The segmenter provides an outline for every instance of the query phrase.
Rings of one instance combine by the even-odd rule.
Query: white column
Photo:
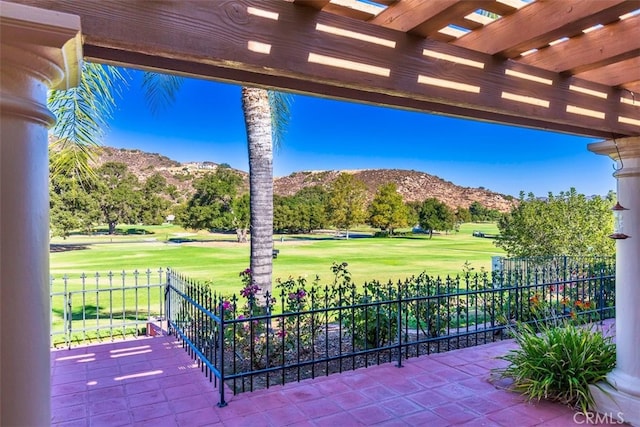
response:
[[[54,117],[46,108],[48,88],[65,89],[77,83],[81,56],[80,21],[78,17],[0,1],[0,426],[45,426],[50,424],[50,311],[48,278],[49,274],[49,220],[47,127],[54,123]]]
[[[592,386],[598,412],[605,414],[620,415],[625,421],[635,426],[640,426],[640,244],[640,136],[625,138],[589,144],[588,149],[598,154],[606,155],[617,161],[617,171],[615,175],[618,181],[618,202],[628,210],[623,212],[623,233],[631,237],[626,239],[616,241],[616,327],[617,365],[607,378],[612,387],[602,384],[603,390]]]

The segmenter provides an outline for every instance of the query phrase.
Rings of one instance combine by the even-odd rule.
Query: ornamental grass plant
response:
[[[571,321],[564,319],[552,325],[518,324],[512,333],[519,347],[498,358],[510,362],[507,367],[495,371],[501,377],[512,378],[514,391],[521,392],[530,399],[546,399],[562,403],[585,412],[593,407],[593,399],[588,386],[605,380],[605,376],[616,366],[616,352],[612,337],[606,337],[593,326],[577,325]]]

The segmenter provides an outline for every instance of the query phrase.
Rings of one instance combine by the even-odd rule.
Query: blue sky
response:
[[[299,95],[295,95],[292,102],[290,123],[281,146],[274,154],[274,176],[284,176],[296,171],[383,168],[409,169],[429,173],[462,186],[481,187],[516,197],[521,190],[541,196],[567,190],[572,187],[585,194],[604,194],[615,189],[612,160],[589,152],[585,146],[595,139],[386,108]],[[229,164],[236,169],[248,170],[246,141],[239,86],[202,80],[186,79],[177,95],[176,103],[153,115],[139,87],[139,79],[135,77],[112,119],[104,143],[117,148],[134,148],[162,154],[180,162],[195,161],[210,161]]]

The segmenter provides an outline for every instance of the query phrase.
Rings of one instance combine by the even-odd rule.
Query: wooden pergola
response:
[[[595,399],[600,412],[623,413],[625,421],[640,427],[640,311],[636,308],[640,297],[640,17],[640,0],[185,0],[181,1],[141,0],[115,1],[89,0],[0,0],[0,339],[0,425],[46,425],[50,422],[48,252],[48,186],[47,127],[55,120],[46,108],[47,88],[71,88],[78,82],[78,55],[87,60],[373,104],[607,139],[587,148],[617,161],[618,199],[626,208],[623,231],[632,238],[617,241],[616,297],[617,367],[607,378],[611,385]],[[331,121],[331,111],[317,111],[318,120]],[[415,129],[416,135],[429,130]]]
[[[256,85],[376,104],[605,138],[640,135],[640,0],[565,0],[543,1],[513,0],[344,0],[138,1],[117,2],[29,0],[23,3],[77,15],[81,17],[85,59],[239,83]]]

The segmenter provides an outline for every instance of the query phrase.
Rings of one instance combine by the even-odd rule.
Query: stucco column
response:
[[[77,83],[81,56],[80,21],[78,17],[0,1],[0,426],[45,426],[50,424],[50,310],[48,281],[49,269],[49,218],[47,129],[55,120],[46,107],[48,88],[65,89]]]
[[[640,136],[632,137],[589,144],[588,149],[595,153],[609,156],[617,162],[617,171],[614,175],[618,182],[618,191],[617,198],[620,204],[629,210],[623,212],[623,233],[631,237],[616,241],[616,327],[617,365],[607,378],[612,387],[605,386],[604,392],[592,387],[598,411],[605,414],[620,414],[623,419],[635,426],[640,426],[640,311],[639,307],[640,301]]]

